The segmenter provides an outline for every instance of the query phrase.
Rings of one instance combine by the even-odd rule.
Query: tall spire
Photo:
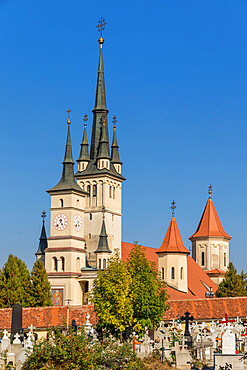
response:
[[[69,108],[68,110],[68,118],[67,122],[68,126],[67,137],[64,159],[62,163],[63,163],[63,170],[61,178],[59,182],[56,186],[49,190],[48,189],[48,193],[51,191],[69,190],[73,189],[82,192],[82,190],[75,180],[73,167],[74,165],[72,154],[71,138],[70,133],[70,125],[71,123],[70,118],[70,114],[71,110]]]
[[[39,244],[37,252],[34,254],[37,256],[41,256],[45,254],[45,250],[47,247],[48,246],[47,242],[47,238],[46,234],[45,225],[46,212],[44,211],[43,211],[41,216],[43,220],[42,221],[42,227],[41,234],[39,240]]]
[[[109,248],[108,243],[108,239],[107,241],[108,236],[106,232],[105,219],[104,212],[105,214],[105,208],[103,205],[102,210],[103,216],[101,232],[99,238],[99,242],[97,250],[96,249],[95,253],[101,253],[103,252],[107,253],[111,253],[111,251]]]
[[[77,161],[77,162],[82,161],[89,161],[88,148],[87,133],[86,129],[88,117],[87,114],[85,114],[83,119],[84,121],[84,130],[83,137],[82,141],[80,145],[81,145],[80,155]]]
[[[100,49],[98,69],[97,83],[95,101],[95,105],[93,111],[94,116],[93,121],[91,141],[90,154],[90,159],[94,160],[97,158],[99,146],[100,138],[102,136],[102,132],[103,118],[107,124],[105,129],[107,138],[108,138],[108,132],[107,117],[108,111],[106,107],[106,102],[105,85],[104,78],[103,57],[103,53],[102,51],[104,40],[102,36],[102,31],[104,30],[106,22],[102,17],[98,23],[99,23],[97,27],[101,34],[101,36],[98,41],[100,45]]]
[[[111,149],[112,147],[111,154],[111,162],[114,163],[122,164],[119,157],[119,147],[117,142],[116,129],[116,124],[117,120],[115,115],[114,114],[113,121],[114,126],[113,139],[112,144]]]

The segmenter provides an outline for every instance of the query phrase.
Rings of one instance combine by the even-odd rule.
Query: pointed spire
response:
[[[87,114],[85,114],[83,119],[84,121],[84,130],[83,137],[82,141],[80,145],[81,145],[81,149],[79,158],[78,158],[77,162],[84,161],[90,161],[88,153],[88,148],[87,133],[86,129],[88,117]]]
[[[111,162],[114,163],[122,164],[119,157],[119,147],[117,142],[116,129],[116,124],[117,120],[115,115],[114,114],[113,121],[114,126],[113,139],[112,144],[111,149],[112,147],[111,154]]]
[[[107,253],[111,253],[111,251],[109,248],[108,243],[108,239],[107,241],[108,236],[106,232],[105,219],[104,212],[105,214],[105,208],[103,205],[102,210],[103,217],[101,232],[99,238],[99,242],[97,250],[96,249],[95,253],[100,253],[102,252]]]
[[[108,136],[106,132],[106,125],[105,120],[103,120],[102,135],[99,146],[99,153],[97,157],[98,159],[102,158],[106,159],[110,159],[109,151],[109,147]]]
[[[41,216],[43,220],[42,223],[42,227],[41,234],[39,240],[39,244],[37,252],[35,253],[36,257],[38,255],[44,255],[45,253],[45,249],[46,249],[48,245],[47,242],[47,238],[46,234],[45,225],[46,212],[44,211],[43,211]]]
[[[172,217],[169,226],[162,244],[160,247],[156,252],[157,253],[177,253],[190,254],[189,250],[184,246],[180,233],[177,223],[174,216],[174,211],[176,207],[174,200],[171,207],[172,211]]]
[[[208,190],[209,194],[209,198],[208,199],[201,218],[195,233],[189,238],[191,240],[198,237],[223,237],[230,240],[231,238],[224,230],[218,215],[211,197],[212,191],[212,186],[210,185]]]
[[[68,126],[67,139],[66,143],[65,154],[63,162],[63,169],[62,176],[59,182],[56,186],[49,190],[48,189],[48,193],[52,191],[69,190],[73,189],[78,191],[83,192],[79,185],[77,183],[74,176],[74,171],[73,167],[74,165],[72,153],[71,139],[70,130],[70,125],[71,123],[70,118],[70,114],[71,110],[69,108],[68,111],[68,118],[67,122]]]

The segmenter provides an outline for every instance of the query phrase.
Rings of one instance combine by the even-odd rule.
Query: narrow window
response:
[[[103,259],[103,269],[107,268],[106,267],[106,259]]]
[[[91,233],[89,233],[89,239],[91,239]]]
[[[60,199],[60,206],[62,209],[63,205],[63,199]]]
[[[104,166],[104,161],[102,161],[102,169]]]
[[[89,289],[89,285],[87,280],[85,283],[85,293],[87,293]]]
[[[82,170],[84,170],[84,163],[82,163]]]
[[[205,254],[206,253],[202,252],[202,266],[206,265],[205,264]]]
[[[99,259],[99,269],[101,269],[101,259]]]
[[[115,199],[115,187],[113,187],[113,199]]]
[[[89,194],[89,198],[91,193],[91,188],[89,184],[87,187],[87,191]]]
[[[57,258],[55,257],[53,257],[54,269],[54,271],[58,272],[57,271]]]
[[[171,279],[173,279],[174,281],[175,277],[175,269],[173,266],[171,269]]]
[[[81,258],[77,257],[76,264],[76,268],[77,272],[80,272],[80,259]]]
[[[180,275],[180,279],[183,279],[183,267],[181,267]]]
[[[97,185],[93,185],[93,197],[96,197],[97,195]]]
[[[164,268],[162,266],[162,280],[164,280]]]
[[[61,257],[61,263],[62,267],[61,265],[62,271],[63,273],[65,270],[65,258],[63,257]]]
[[[90,213],[90,220],[92,220],[93,216],[92,218],[92,213]]]
[[[224,266],[226,266],[226,253],[224,253]]]
[[[112,188],[113,187],[109,186],[109,198],[113,197],[112,196]]]
[[[118,166],[118,172],[120,172],[120,166]]]

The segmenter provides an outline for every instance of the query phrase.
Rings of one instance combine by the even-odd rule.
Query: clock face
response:
[[[73,225],[75,229],[75,230],[79,232],[82,228],[82,220],[80,216],[79,215],[75,215],[73,219]]]
[[[59,214],[55,216],[54,221],[54,226],[58,231],[62,231],[67,227],[68,221],[67,216],[64,214]]]

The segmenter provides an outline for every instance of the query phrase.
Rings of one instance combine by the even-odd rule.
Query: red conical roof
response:
[[[190,240],[197,237],[224,237],[230,240],[231,238],[224,230],[216,210],[212,200],[211,197],[209,197],[200,221],[196,231],[193,235],[189,238]]]
[[[175,253],[182,253],[191,254],[188,250],[184,245],[181,237],[177,223],[174,216],[173,216],[170,222],[169,226],[162,244],[158,250],[157,249],[156,253],[170,253],[168,252]]]

